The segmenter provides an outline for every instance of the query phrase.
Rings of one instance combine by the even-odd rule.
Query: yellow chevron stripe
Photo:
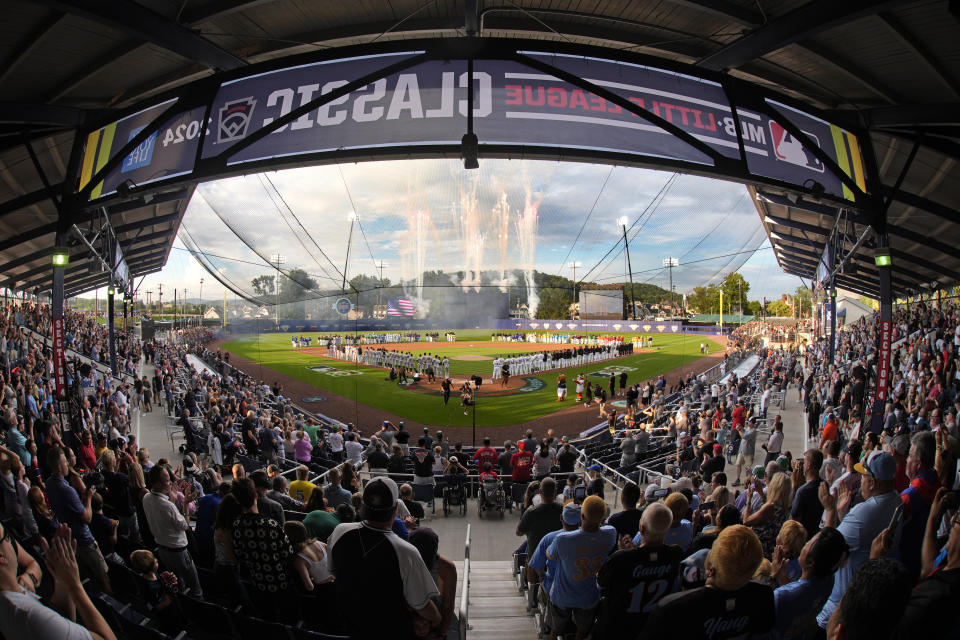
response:
[[[109,160],[112,144],[116,129],[116,121],[102,129],[103,133],[103,138],[101,143],[96,166],[95,173],[104,167]],[[95,186],[91,193],[91,199],[95,199],[101,196],[103,185],[102,181]]]
[[[846,149],[846,145],[843,136],[843,130],[836,126],[831,124],[830,129],[835,147],[837,158],[837,163],[842,170],[849,176],[851,175],[849,160]],[[854,201],[854,194],[846,185],[842,185],[843,194],[844,198]]]

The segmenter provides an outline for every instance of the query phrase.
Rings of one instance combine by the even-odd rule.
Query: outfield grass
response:
[[[223,349],[257,362],[264,367],[261,377],[268,382],[273,370],[316,386],[318,396],[327,391],[426,424],[457,426],[471,426],[471,416],[464,416],[457,397],[453,396],[445,407],[439,397],[408,389],[386,380],[386,370],[300,353],[291,348],[290,334],[249,334],[240,336],[223,345]],[[701,358],[698,347],[705,339],[699,336],[653,334],[655,351],[584,367],[566,369],[569,392],[567,402],[556,403],[556,381],[559,371],[538,375],[521,376],[541,381],[531,382],[531,386],[542,384],[541,388],[510,396],[490,397],[483,395],[488,386],[481,387],[478,411],[483,413],[483,424],[491,426],[512,425],[539,417],[572,406],[574,393],[573,379],[581,372],[588,374],[610,367],[628,367],[628,383],[643,381]],[[491,356],[511,353],[511,343],[503,343],[491,348],[455,348],[446,342],[440,342],[419,352],[446,355],[478,354]],[[463,376],[477,373],[488,379],[493,369],[491,361],[451,361],[451,375]],[[457,343],[489,341],[491,331],[457,331]],[[588,376],[588,380],[606,386],[606,377]],[[723,349],[720,345],[706,339],[711,353]],[[331,367],[334,371],[320,372],[311,371],[310,367]],[[621,334],[626,337],[645,334]]]

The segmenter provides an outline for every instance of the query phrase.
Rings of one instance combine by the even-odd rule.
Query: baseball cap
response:
[[[790,460],[786,456],[782,455],[777,457],[776,461],[782,472],[789,472],[790,464]]]
[[[721,444],[714,444],[713,446],[713,450],[714,454],[722,452],[723,448]]]
[[[901,434],[894,437],[891,443],[892,447],[897,454],[903,457],[907,457],[910,449],[910,436],[907,434]]]
[[[390,515],[395,507],[399,496],[398,488],[395,481],[385,476],[378,476],[369,481],[363,490],[362,497],[364,509],[364,517],[372,519],[384,519]]]
[[[594,524],[598,524],[602,523],[606,516],[606,504],[603,499],[596,495],[591,495],[586,498],[582,504],[581,509],[581,513],[584,519],[589,523]]]
[[[759,479],[763,479],[765,472],[764,466],[760,465],[755,465],[752,470],[752,475]]]
[[[569,526],[574,526],[579,524],[581,519],[581,510],[580,506],[570,501],[563,509],[562,514],[563,523]]]
[[[897,465],[893,456],[886,452],[880,451],[874,451],[870,455],[864,462],[857,463],[853,468],[859,473],[871,477],[878,481],[891,481],[895,479]]]
[[[598,464],[592,464],[594,465],[590,465],[587,469],[589,471],[601,471],[602,467]]]

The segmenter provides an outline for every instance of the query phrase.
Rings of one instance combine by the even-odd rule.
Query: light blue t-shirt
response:
[[[595,532],[587,532],[581,529],[575,531],[559,533],[547,550],[547,559],[557,561],[556,574],[550,593],[550,600],[554,605],[567,608],[588,608],[598,604],[601,594],[596,578],[599,569],[616,543],[617,539],[616,529],[608,525]]]
[[[838,605],[842,596],[857,570],[869,559],[871,543],[889,524],[894,512],[901,501],[899,494],[893,491],[871,498],[853,507],[839,525],[838,530],[844,537],[850,550],[849,561],[836,572],[832,594],[816,619],[821,628],[826,628],[827,622]]]
[[[558,530],[548,533],[540,540],[532,557],[528,562],[528,566],[536,570],[545,572],[542,587],[548,594],[555,579],[557,560],[548,560],[546,554],[547,550],[558,535],[564,531]]]
[[[834,578],[832,575],[825,578],[810,580],[802,579],[788,583],[774,590],[774,596],[776,615],[771,637],[776,640],[801,639],[814,637],[816,630],[816,616],[830,595],[834,584]]]
[[[685,551],[689,548],[693,538],[693,525],[689,520],[683,519],[678,527],[673,527],[669,529],[664,539],[664,544],[671,544],[676,545]],[[640,546],[642,539],[642,535],[639,531],[632,540],[636,546]]]

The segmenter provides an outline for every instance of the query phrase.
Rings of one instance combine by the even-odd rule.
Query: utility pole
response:
[[[582,262],[578,261],[574,261],[569,263],[573,270],[573,301],[574,305],[578,305],[577,292],[577,288],[576,269],[582,266]]]
[[[281,271],[279,266],[287,261],[284,256],[278,253],[273,255],[271,259],[276,266],[277,273],[276,273],[274,285],[275,285],[275,323],[278,329],[279,327],[279,300],[280,278]]]
[[[200,297],[199,304],[200,304],[199,317],[198,325],[202,324],[203,314],[203,306],[202,291],[202,287],[204,282],[204,278],[200,278],[200,290],[199,299]]]
[[[158,297],[159,311],[158,315],[162,315],[163,313],[162,298],[162,284],[158,284]]]
[[[626,225],[628,221],[627,216],[621,216],[618,220],[618,224],[622,225],[627,261],[627,267],[630,285],[630,294],[628,298],[630,306],[630,318],[635,321],[635,307],[633,299],[633,289],[632,268],[630,258],[629,248]]]
[[[382,306],[382,299],[383,277],[383,270],[386,265],[381,260],[377,266],[379,270],[378,296],[377,304],[378,308]]]
[[[720,326],[720,334],[722,337],[723,331],[723,315],[722,311],[723,301],[723,291],[720,287],[720,305],[719,303],[720,311],[720,316],[719,320]]]
[[[672,269],[679,265],[677,258],[671,257],[663,260],[663,266],[668,268],[669,274],[669,287],[671,307],[675,308],[673,281],[672,280]]]

